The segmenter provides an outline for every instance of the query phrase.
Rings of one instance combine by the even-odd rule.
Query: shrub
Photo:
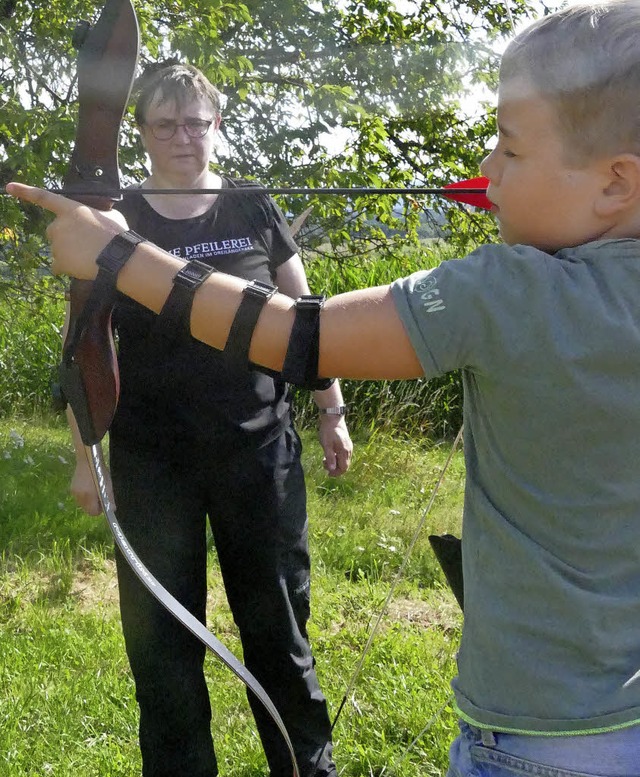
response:
[[[53,371],[60,357],[61,333],[64,317],[64,303],[60,282],[50,277],[36,279],[28,293],[15,289],[8,289],[0,301],[0,415],[42,413],[51,409],[51,385]]]

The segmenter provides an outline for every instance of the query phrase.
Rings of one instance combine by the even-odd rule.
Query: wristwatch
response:
[[[336,406],[324,408],[319,408],[319,413],[322,415],[326,415],[345,416],[347,413],[347,409],[348,409],[346,405],[339,405],[341,406]]]

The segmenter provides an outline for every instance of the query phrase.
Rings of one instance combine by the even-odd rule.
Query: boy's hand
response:
[[[117,211],[98,211],[60,195],[37,188],[17,183],[9,183],[6,188],[8,194],[51,211],[56,217],[47,229],[47,236],[51,244],[53,255],[52,271],[56,274],[64,274],[81,279],[92,280],[97,274],[96,257],[114,236],[128,229],[125,218]]]

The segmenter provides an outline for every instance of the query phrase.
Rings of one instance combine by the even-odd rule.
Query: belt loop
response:
[[[481,735],[481,740],[483,745],[489,747],[495,747],[497,743],[494,733],[490,730],[486,729],[481,729],[480,733]]]

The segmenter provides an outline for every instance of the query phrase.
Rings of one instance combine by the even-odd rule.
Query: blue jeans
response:
[[[446,777],[640,777],[640,726],[594,735],[566,736],[530,736],[485,732],[460,721],[460,734],[453,743],[450,750],[450,764]]]

